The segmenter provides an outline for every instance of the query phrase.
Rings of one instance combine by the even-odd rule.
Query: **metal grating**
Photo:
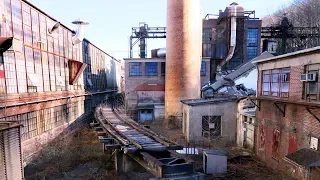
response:
[[[6,169],[7,179],[10,180],[14,180],[23,179],[22,165],[21,154],[20,137],[20,133],[19,128],[13,128],[3,132],[4,138],[4,147],[5,153]]]

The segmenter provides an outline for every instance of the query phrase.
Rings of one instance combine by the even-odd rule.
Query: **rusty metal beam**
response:
[[[277,108],[282,112],[283,116],[284,118],[285,116],[286,108],[286,104],[284,103],[280,103],[276,102],[274,103]],[[277,104],[283,104],[284,105],[283,109]]]
[[[260,100],[259,103],[255,103],[250,97],[249,99],[258,109],[260,112]]]
[[[193,163],[189,162],[187,162],[183,159],[178,158],[173,156],[169,153],[167,154],[168,158],[172,158],[170,162],[162,161],[164,162],[160,161],[164,159],[165,158],[158,159],[150,154],[146,152],[141,152],[140,155],[142,156],[130,155],[130,156],[154,175],[160,178],[164,178],[173,176],[190,174],[194,172],[194,170]],[[177,162],[174,165],[173,162]]]

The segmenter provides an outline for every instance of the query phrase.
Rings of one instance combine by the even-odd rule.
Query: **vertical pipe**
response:
[[[202,23],[200,7],[200,0],[167,0],[167,40],[166,45],[167,49],[166,59],[165,94],[165,109],[167,120],[169,116],[181,117],[182,113],[181,105],[180,101],[184,99],[192,99],[200,97],[200,67],[202,56]],[[168,119],[166,123],[170,123]]]

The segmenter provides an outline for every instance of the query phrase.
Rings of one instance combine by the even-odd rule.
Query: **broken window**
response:
[[[93,86],[93,84],[90,78],[88,76],[87,81],[89,85],[89,86]]]
[[[280,139],[280,131],[278,129],[274,129],[273,131],[272,142],[272,157],[276,158],[276,160],[279,156]]]
[[[262,72],[262,95],[266,96],[283,97],[288,97],[289,95],[289,88],[290,72],[290,68],[282,68],[284,69],[280,69],[266,70]]]
[[[64,79],[60,76],[56,76],[56,80],[57,82],[56,83],[57,89],[62,90],[64,90],[65,84],[65,83]]]
[[[318,138],[314,137],[311,137],[310,142],[310,148],[316,150],[318,150]]]
[[[221,136],[221,116],[202,116],[202,136],[207,137]]]
[[[41,86],[40,81],[38,77],[35,73],[29,73],[27,74],[28,78],[28,87],[37,87]]]

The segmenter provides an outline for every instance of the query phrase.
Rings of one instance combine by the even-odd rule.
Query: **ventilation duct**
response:
[[[49,23],[48,26],[48,33],[51,34],[59,28],[60,24],[60,22],[51,22],[53,23]]]
[[[79,19],[78,20],[71,22],[76,25],[77,25],[77,31],[76,29],[75,34],[72,38],[72,41],[73,45],[80,43],[84,39],[84,35],[85,25],[87,25],[90,23],[86,22],[83,21]]]
[[[242,16],[244,16],[244,11],[243,7],[239,6],[237,3],[233,2],[228,8],[228,16],[231,17],[230,22],[230,35],[229,50],[227,55],[223,61],[218,65],[217,70],[217,71],[221,71],[221,67],[233,57],[236,46],[236,42],[237,36],[236,32],[237,30],[237,17]]]

